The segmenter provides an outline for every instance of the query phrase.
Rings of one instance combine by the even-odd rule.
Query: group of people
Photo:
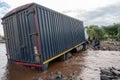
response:
[[[88,38],[88,42],[91,46],[92,44],[94,49],[99,49],[100,47],[100,41],[98,36],[92,37],[92,36]]]

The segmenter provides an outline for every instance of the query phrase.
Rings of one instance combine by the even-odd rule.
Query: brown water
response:
[[[0,44],[0,80],[5,80],[6,70],[7,65],[6,67],[7,64],[7,59],[5,53],[6,55],[6,51],[5,44],[1,43]]]
[[[47,80],[48,78],[47,72],[50,72],[56,73],[54,72],[58,71],[62,73],[62,75],[67,76],[69,76],[70,73],[75,72],[76,72],[76,76],[80,74],[81,70],[81,63],[82,65],[84,61],[84,59],[82,59],[84,53],[83,52],[74,54],[74,56],[68,60],[64,61],[55,61],[50,63],[48,69],[46,73],[45,71],[45,73],[39,71],[41,70],[36,69],[32,69],[21,65],[17,65],[12,63],[7,63],[6,55],[5,55],[6,53],[5,46],[4,44],[0,44],[0,64],[1,62],[0,67],[0,80],[34,80],[34,78],[39,76],[40,77],[44,80]],[[51,77],[53,77],[56,75],[54,73],[53,76]],[[80,64],[78,64],[79,62]]]
[[[50,64],[48,70],[46,73],[39,72],[41,71],[37,69],[32,69],[24,66],[18,65],[11,63],[7,63],[6,54],[5,56],[6,52],[5,45],[0,43],[0,80],[34,80],[35,77],[39,77],[38,76],[43,78],[43,80],[47,80],[48,78],[47,72],[53,72],[54,73],[57,71],[59,71],[65,76],[67,76],[74,71],[76,71],[76,80],[81,80],[79,79],[86,80],[100,80],[100,68],[105,68],[114,67],[120,69],[120,51],[103,51],[99,50],[97,51],[89,50],[82,52],[77,53],[73,55],[73,57],[66,61],[62,62],[55,61],[51,63]],[[53,75],[54,78],[54,74]]]
[[[103,69],[107,69],[108,67],[108,69],[112,67],[117,68],[115,69],[120,69],[120,51],[100,51],[102,50],[95,51],[91,50],[91,51],[88,50],[85,55],[83,59],[84,59],[84,65],[81,72],[80,76],[77,77],[77,80],[79,80],[81,78],[83,80],[100,80],[100,70]]]

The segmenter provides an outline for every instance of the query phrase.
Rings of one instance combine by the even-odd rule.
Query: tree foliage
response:
[[[92,25],[88,27],[87,26],[87,30],[89,37],[93,36],[91,37],[96,36],[97,36],[101,38],[101,40],[104,36],[104,29],[103,29],[100,27],[96,25]]]
[[[86,26],[89,37],[92,36],[99,36],[100,39],[106,39],[104,38],[108,37],[112,39],[114,39],[120,41],[120,23],[115,24],[106,26],[104,26],[100,27],[96,25],[87,26],[87,28]]]
[[[120,27],[120,24],[116,24],[112,25],[103,27],[107,34],[113,36],[118,34],[118,27]]]

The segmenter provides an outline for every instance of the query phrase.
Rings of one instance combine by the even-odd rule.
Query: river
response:
[[[0,78],[1,80],[5,80],[6,79],[5,74],[6,76],[6,69],[7,71],[6,67],[7,68],[6,64],[7,66],[7,58],[5,54],[6,54],[6,50],[5,45],[4,43],[0,43]]]
[[[99,50],[89,50],[81,52],[75,53],[69,60],[65,61],[55,61],[49,64],[48,71],[44,73],[39,70],[40,69],[31,68],[19,65],[18,65],[11,63],[7,63],[7,59],[5,54],[6,54],[5,44],[4,43],[0,43],[0,80],[33,80],[37,77],[41,77],[44,80],[48,80],[48,77],[47,72],[52,72],[55,73],[57,71],[61,72],[65,77],[68,76],[69,76],[69,74],[75,71],[76,73],[76,80],[81,80],[79,79],[86,80],[100,80],[100,69],[103,68],[116,67],[114,68],[120,69],[120,51],[111,51],[105,50],[107,51]],[[55,74],[54,73],[52,77],[54,77]]]

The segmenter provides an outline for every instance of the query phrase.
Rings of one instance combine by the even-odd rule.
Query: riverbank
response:
[[[5,43],[5,40],[0,40],[0,43]]]

